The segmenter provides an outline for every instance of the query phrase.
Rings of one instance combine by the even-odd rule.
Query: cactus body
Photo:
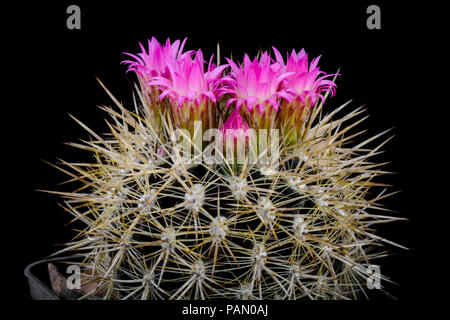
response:
[[[383,192],[376,194],[369,192],[379,187],[376,177],[385,173],[372,159],[380,150],[385,141],[373,147],[368,147],[383,134],[355,143],[360,134],[352,131],[361,121],[362,108],[344,114],[346,104],[325,115],[322,101],[318,101],[295,135],[296,144],[279,136],[276,150],[280,157],[276,163],[250,163],[248,153],[244,163],[236,164],[215,149],[219,164],[204,161],[209,150],[206,141],[196,144],[193,137],[185,138],[195,158],[184,162],[178,147],[179,140],[175,139],[176,123],[170,108],[155,108],[144,87],[136,88],[137,96],[130,112],[109,93],[115,103],[115,108],[102,107],[109,116],[110,134],[101,136],[83,125],[91,135],[92,140],[72,146],[91,152],[96,160],[91,163],[69,164],[65,172],[83,185],[72,193],[62,193],[66,209],[86,226],[60,253],[70,251],[85,257],[77,262],[83,270],[83,282],[95,282],[93,289],[80,298],[95,297],[106,299],[208,299],[215,298],[248,299],[357,299],[365,296],[371,262],[385,253],[377,248],[391,242],[374,234],[374,225],[399,219],[375,212],[383,207],[378,202],[386,196]],[[224,123],[228,112],[224,98],[217,102],[213,123]],[[155,124],[155,109],[160,113]]]

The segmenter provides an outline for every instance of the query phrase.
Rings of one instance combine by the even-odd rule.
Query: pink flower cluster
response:
[[[323,92],[329,91],[334,96],[336,84],[332,80],[327,80],[332,74],[327,75],[317,67],[320,56],[312,60],[311,64],[308,67],[308,56],[303,49],[297,54],[294,49],[292,53],[287,55],[287,62],[285,63],[279,51],[273,47],[276,60],[271,59],[267,51],[263,52],[259,60],[255,57],[253,61],[245,54],[243,64],[236,65],[232,60],[227,59],[232,69],[229,75],[222,78],[223,87],[220,90],[220,95],[228,93],[232,96],[228,101],[227,105],[235,102],[236,109],[239,109],[243,103],[250,112],[254,107],[258,107],[260,113],[262,113],[268,103],[277,111],[281,104],[283,98],[289,102],[296,98],[300,98],[303,102],[308,96],[311,100],[312,104],[315,104],[317,98],[323,99]]]
[[[180,44],[180,40],[176,40],[172,45],[169,38],[164,45],[162,45],[153,37],[148,46],[148,51],[141,45],[142,52],[137,55],[125,53],[135,59],[122,61],[129,65],[128,71],[136,71],[142,86],[149,88],[150,104],[157,100],[162,101],[166,99],[170,102],[171,111],[175,121],[176,126],[192,130],[194,121],[201,120],[207,128],[214,126],[214,113],[217,100],[218,88],[223,71],[228,65],[214,66],[211,57],[205,71],[205,61],[201,50],[182,52],[186,39]]]
[[[245,54],[242,65],[227,58],[228,65],[215,66],[212,62],[212,56],[205,69],[205,61],[201,50],[182,52],[186,39],[181,43],[178,39],[171,45],[169,38],[163,46],[153,37],[148,43],[148,51],[141,45],[142,52],[136,55],[125,53],[134,59],[122,61],[129,65],[128,71],[135,71],[144,85],[158,89],[159,99],[169,99],[173,110],[179,113],[180,109],[184,110],[181,122],[199,118],[196,112],[201,112],[203,116],[215,110],[214,106],[219,98],[223,96],[228,99],[226,105],[232,106],[248,120],[248,116],[261,117],[266,112],[265,117],[276,117],[279,109],[289,104],[297,106],[314,105],[318,99],[324,100],[323,92],[329,92],[334,96],[336,84],[328,78],[334,74],[327,74],[320,70],[318,66],[320,56],[314,59],[309,63],[308,56],[303,49],[297,53],[294,49],[286,58],[286,63],[278,50],[273,48],[275,59],[271,58],[267,51],[262,53],[259,58],[251,60],[249,56]],[[227,66],[231,69],[229,73],[223,74]],[[236,113],[232,113],[231,117],[237,117]],[[205,105],[213,106],[208,109]]]
[[[211,63],[212,56],[205,73],[203,55],[201,50],[196,51],[192,50],[182,53],[186,39],[180,44],[180,40],[176,40],[172,45],[169,38],[164,45],[161,45],[154,37],[148,43],[148,51],[140,44],[142,52],[136,55],[128,53],[123,53],[135,59],[121,62],[129,65],[128,70],[136,72],[147,86],[157,86],[162,92],[159,97],[161,100],[166,96],[175,101],[179,107],[187,100],[200,102],[202,96],[209,98],[216,103],[217,82],[227,65],[217,67]]]

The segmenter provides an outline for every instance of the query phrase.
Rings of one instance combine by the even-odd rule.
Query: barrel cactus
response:
[[[79,185],[74,192],[54,192],[63,196],[65,209],[84,225],[75,238],[55,255],[72,253],[82,272],[82,283],[91,285],[78,298],[123,299],[357,299],[367,297],[367,283],[373,275],[369,270],[373,260],[385,254],[384,244],[398,245],[374,234],[374,225],[400,219],[377,212],[385,209],[379,201],[389,195],[383,190],[374,194],[383,184],[374,180],[385,173],[381,164],[372,160],[389,138],[376,143],[386,132],[355,142],[360,136],[357,126],[364,120],[362,107],[347,112],[348,103],[328,112],[324,110],[324,102],[335,93],[338,74],[326,74],[318,68],[318,57],[310,62],[304,50],[288,54],[285,62],[281,53],[273,47],[274,59],[267,51],[252,60],[245,54],[242,64],[229,59],[221,66],[220,59],[205,61],[201,50],[183,52],[184,40],[160,44],[154,37],[138,55],[126,53],[128,70],[137,76],[133,105],[125,107],[101,84],[114,102],[114,107],[101,107],[108,115],[109,134],[100,135],[74,118],[91,136],[90,140],[70,145],[92,153],[93,162],[87,163],[62,162],[58,167]]]

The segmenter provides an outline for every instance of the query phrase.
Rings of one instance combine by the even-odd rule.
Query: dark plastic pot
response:
[[[50,279],[48,273],[48,263],[53,262],[64,260],[67,261],[74,258],[74,256],[69,257],[59,257],[46,259],[34,262],[26,266],[24,273],[28,281],[30,295],[33,300],[62,300],[51,290],[51,286]]]

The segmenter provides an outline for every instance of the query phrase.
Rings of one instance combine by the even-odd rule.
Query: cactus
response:
[[[286,65],[275,48],[276,62],[265,53],[253,61],[246,57],[242,66],[228,59],[229,65],[215,66],[210,63],[204,73],[202,51],[183,53],[179,42],[162,46],[152,38],[148,50],[126,62],[138,75],[132,108],[126,108],[100,83],[114,102],[114,107],[101,106],[108,115],[109,134],[99,135],[74,118],[91,136],[91,140],[69,145],[92,153],[93,163],[64,163],[57,167],[82,186],[71,192],[52,191],[63,196],[65,210],[86,226],[58,254],[70,252],[79,257],[76,261],[83,271],[82,283],[91,283],[90,289],[79,298],[124,299],[356,299],[367,297],[368,268],[373,260],[386,254],[376,249],[385,244],[401,246],[374,234],[374,225],[401,219],[376,213],[385,209],[379,201],[390,195],[383,190],[376,194],[370,192],[385,185],[374,180],[386,173],[373,159],[389,138],[370,148],[386,131],[355,144],[361,133],[353,130],[364,120],[362,107],[345,113],[347,103],[326,114],[323,103],[334,90],[337,74],[319,77],[316,58],[308,68],[305,51],[289,56]],[[250,84],[243,81],[253,67],[273,78],[273,91],[252,100]],[[219,128],[215,141],[234,148],[229,152],[221,151],[220,144],[209,143],[194,124],[198,119],[201,129]],[[294,92],[294,85],[308,81],[295,78],[299,74],[311,78],[313,85]],[[191,67],[185,91],[174,85],[183,81],[181,69]],[[257,148],[255,162],[250,159],[251,146],[261,146],[266,140],[269,147]],[[306,65],[306,74],[294,69],[293,63]],[[237,149],[245,151],[243,161],[237,161]],[[202,84],[200,89],[188,92],[193,82]],[[248,135],[263,127],[267,135]],[[269,135],[270,129],[281,129],[280,135]],[[241,94],[243,85],[247,85],[248,97]],[[218,161],[205,161],[212,153]],[[160,49],[158,69],[154,60]],[[189,150],[194,155],[190,159],[185,157]]]

